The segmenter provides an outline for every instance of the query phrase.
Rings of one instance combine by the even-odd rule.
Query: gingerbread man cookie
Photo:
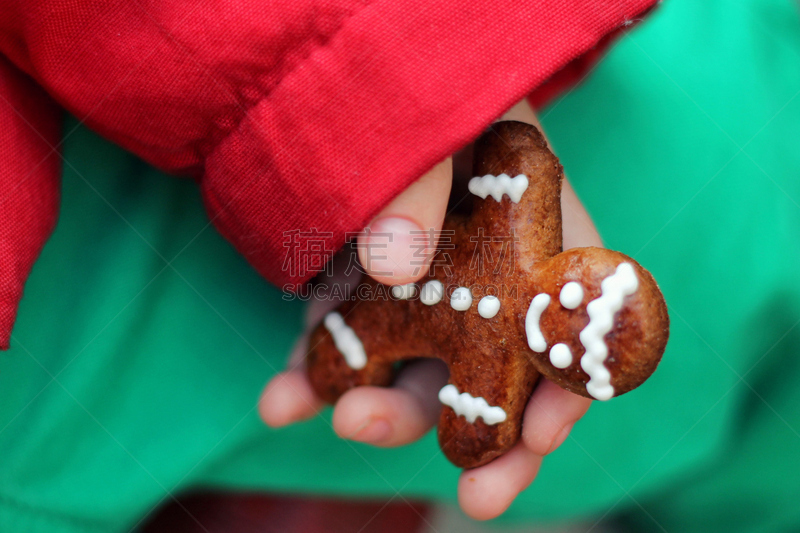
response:
[[[453,236],[442,240],[426,279],[382,292],[381,285],[367,277],[356,292],[363,298],[346,302],[328,315],[312,335],[307,362],[309,379],[320,398],[333,403],[348,389],[362,385],[390,386],[396,361],[422,357],[440,357],[449,367],[449,382],[438,394],[443,406],[438,428],[440,445],[451,462],[465,469],[480,466],[505,453],[520,439],[523,412],[540,374],[572,393],[604,401],[637,387],[653,373],[667,344],[669,323],[665,302],[651,274],[625,254],[598,248],[578,248],[562,252],[561,208],[560,199],[562,167],[534,126],[516,122],[499,122],[475,143],[474,176],[468,185],[475,202],[470,216],[448,215],[443,234]]]

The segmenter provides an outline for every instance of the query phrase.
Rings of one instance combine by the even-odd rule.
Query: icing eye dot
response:
[[[416,284],[410,282],[409,284],[393,286],[391,289],[393,297],[399,299],[408,299],[413,298],[416,294]]]
[[[430,306],[438,303],[441,301],[444,292],[443,285],[439,280],[433,280],[424,284],[421,290],[420,299],[423,304]]]
[[[575,309],[580,305],[583,299],[584,293],[582,286],[577,282],[572,281],[565,284],[562,288],[559,299],[562,306],[568,309]]]
[[[568,367],[572,362],[572,356],[570,348],[566,344],[558,343],[552,347],[549,354],[551,363],[557,368],[563,369]]]
[[[494,296],[489,295],[484,297],[479,301],[478,306],[478,312],[481,317],[488,319],[492,318],[498,314],[500,307],[500,302],[498,298]]]
[[[453,293],[451,297],[451,307],[458,311],[465,311],[470,308],[473,300],[472,296],[468,288],[464,287],[458,287]]]

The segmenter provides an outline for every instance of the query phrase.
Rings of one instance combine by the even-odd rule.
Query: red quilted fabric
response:
[[[286,3],[257,0],[196,0],[190,3],[161,0],[6,0],[0,4],[0,208],[0,346],[6,347],[26,276],[55,222],[58,191],[58,103],[103,135],[166,171],[190,175],[198,179],[212,222],[264,277],[279,285],[306,281],[343,243],[348,233],[360,230],[390,200],[433,165],[477,136],[492,120],[528,94],[539,104],[579,78],[603,42],[653,6],[656,0],[439,0],[295,0]]]

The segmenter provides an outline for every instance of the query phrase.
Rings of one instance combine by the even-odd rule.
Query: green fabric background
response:
[[[794,0],[669,0],[617,44],[586,82],[542,112],[543,123],[572,182],[594,218],[608,246],[632,255],[657,277],[666,296],[672,320],[671,340],[658,373],[636,392],[594,407],[561,448],[545,461],[539,478],[499,521],[561,521],[622,515],[630,526],[645,531],[782,531],[800,528],[800,358],[800,245],[800,12]],[[0,355],[0,525],[2,531],[129,531],[158,504],[189,488],[208,487],[355,495],[421,497],[453,502],[458,471],[441,456],[432,433],[415,445],[389,451],[341,441],[332,434],[328,416],[276,432],[261,425],[254,406],[262,386],[280,368],[301,324],[302,304],[283,301],[208,224],[194,183],[164,176],[72,121],[67,121],[62,216],[28,284],[9,353]]]

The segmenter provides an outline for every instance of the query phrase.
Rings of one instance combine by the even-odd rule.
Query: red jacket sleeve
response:
[[[59,187],[59,160],[57,150],[60,127],[60,113],[58,108],[35,82],[16,68],[5,58],[0,55],[0,349],[8,349],[10,335],[24,283],[47,238],[55,225],[58,211]]]
[[[261,274],[277,285],[307,281],[343,243],[347,234],[361,229],[389,201],[434,164],[473,139],[496,117],[536,88],[543,88],[537,104],[576,78],[582,57],[651,7],[657,0],[490,0],[432,2],[424,0],[299,0],[277,4],[260,0],[199,0],[190,3],[155,0],[90,2],[77,0],[8,0],[0,5],[0,52],[40,84],[53,98],[93,129],[166,171],[194,175],[199,181],[212,222]]]

